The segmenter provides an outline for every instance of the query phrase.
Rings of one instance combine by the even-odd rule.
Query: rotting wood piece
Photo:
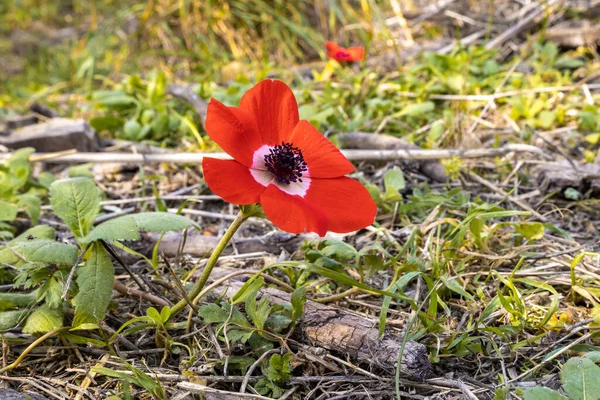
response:
[[[535,178],[536,184],[541,192],[546,193],[559,192],[564,198],[565,190],[569,188],[575,189],[581,193],[591,192],[592,197],[600,197],[600,164],[595,164],[575,165],[575,167],[567,162],[557,162],[555,163],[543,164],[534,169],[533,174]]]
[[[304,309],[305,313],[302,320],[298,323],[293,337],[300,342],[310,346],[323,348],[336,353],[347,354],[352,358],[362,363],[373,365],[386,370],[395,370],[402,343],[402,338],[396,335],[386,334],[381,338],[377,339],[378,333],[377,324],[362,317],[351,314],[337,307],[322,304],[307,300]],[[429,360],[426,347],[419,343],[409,340],[405,343],[400,370],[401,375],[419,380],[423,380],[432,377],[432,366]],[[277,289],[271,288],[259,290],[257,298],[266,298],[272,303],[290,303],[290,295]],[[228,297],[236,293],[243,285],[244,281],[234,281],[228,286],[221,286],[214,289],[214,295]]]
[[[391,136],[378,134],[357,132],[341,134],[338,137],[340,144],[343,148],[348,148],[386,150],[422,150],[419,146],[409,143],[404,139]],[[437,161],[426,160],[428,161],[417,161],[416,164],[421,172],[429,178],[437,182],[444,183],[448,181],[448,177],[445,171],[445,167]]]

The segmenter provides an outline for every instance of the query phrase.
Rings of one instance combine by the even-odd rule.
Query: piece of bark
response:
[[[298,323],[293,335],[296,340],[309,346],[323,348],[336,353],[346,354],[359,362],[376,366],[388,370],[395,370],[402,343],[402,337],[394,334],[385,334],[378,339],[378,328],[377,323],[349,313],[340,308],[307,300],[304,309],[304,316]],[[419,380],[428,379],[432,374],[432,368],[426,347],[416,342],[409,340],[405,343],[400,370],[401,375]],[[257,298],[266,298],[273,304],[290,303],[290,295],[277,289],[272,288],[260,289]],[[233,296],[243,285],[244,281],[231,281],[228,286],[220,286],[214,289],[213,295],[219,297]]]
[[[33,147],[39,152],[56,152],[74,149],[80,152],[93,152],[99,150],[98,140],[95,131],[83,120],[76,120],[61,118],[55,118],[39,124],[32,125],[10,132],[8,136],[0,137],[0,144],[12,149],[17,149],[25,147]]]
[[[600,197],[600,164],[595,164],[575,165],[576,169],[566,161],[546,164],[543,164],[534,169],[532,173],[535,178],[536,185],[542,193],[546,194],[558,191],[563,197],[567,189],[572,188],[582,193],[591,192],[591,197]]]
[[[312,239],[318,237],[313,234],[292,234],[278,231],[274,231],[265,235],[257,237],[239,238],[234,238],[233,243],[239,254],[264,251],[273,254],[279,254],[283,250],[292,253],[298,250],[299,246],[303,241]],[[197,257],[202,257],[210,254],[221,238],[210,236],[204,236],[194,233],[189,233],[182,253]],[[169,233],[164,235],[159,247],[160,252],[162,252],[168,257],[173,257],[177,256],[181,241],[184,239],[182,233]],[[145,248],[139,251],[143,254],[152,254],[153,247],[160,237],[160,234],[152,233],[144,235]],[[231,254],[231,245],[222,254]]]
[[[403,139],[387,135],[357,132],[342,134],[338,136],[341,147],[346,148],[364,149],[385,150],[420,150],[419,146],[409,143]],[[442,164],[437,161],[416,161],[415,163],[423,174],[434,181],[444,183],[448,181],[448,177]]]

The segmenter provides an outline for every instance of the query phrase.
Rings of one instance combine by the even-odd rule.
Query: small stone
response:
[[[0,144],[14,150],[26,147],[33,147],[39,152],[56,152],[74,149],[80,152],[93,152],[99,149],[98,139],[94,130],[88,125],[86,121],[80,119],[76,120],[61,118],[54,118],[43,123],[27,126],[17,130],[10,132],[8,136],[0,137]]]

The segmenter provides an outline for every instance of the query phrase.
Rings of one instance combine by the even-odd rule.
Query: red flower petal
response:
[[[325,214],[328,222],[327,226],[327,230],[339,233],[346,233],[361,229],[372,224],[375,218],[377,210],[377,206],[367,190],[356,180],[346,177],[341,177],[332,179],[312,179],[310,187],[305,197],[306,202],[319,209]]]
[[[264,212],[271,222],[279,228],[290,233],[315,232],[321,236],[324,236],[327,230],[327,219],[321,210],[315,207],[300,196],[292,195],[283,192],[274,185],[269,185],[262,195],[261,200]]]
[[[352,47],[346,50],[349,55],[349,61],[361,61],[364,57],[364,53],[365,49],[362,47]]]
[[[345,52],[343,51],[347,50],[337,44],[329,41],[326,41],[327,55],[330,58],[337,59],[337,54],[341,52]]]
[[[319,178],[333,178],[343,176],[354,171],[355,168],[338,149],[307,121],[301,120],[296,126],[290,138],[290,142],[301,150],[308,167],[310,177]]]
[[[356,47],[346,48],[342,47],[335,43],[327,41],[326,43],[327,51],[327,56],[340,62],[348,62],[359,61],[364,58],[364,47]]]
[[[250,114],[255,116],[263,143],[271,146],[279,144],[288,139],[299,120],[298,107],[297,103],[292,91],[285,83],[275,80],[265,80],[260,82],[247,92],[242,98],[240,104],[240,108]]]
[[[245,111],[234,107],[228,107],[213,98],[208,106],[206,122],[206,130],[211,139],[215,141],[221,148],[239,162],[248,167],[252,165],[252,161],[253,152],[262,145],[261,137],[257,126],[253,116]]]
[[[253,204],[259,202],[261,194],[265,191],[265,187],[260,184],[252,177],[248,168],[234,160],[222,160],[213,158],[205,157],[202,161],[203,172],[206,183],[213,192],[228,202],[235,204]]]

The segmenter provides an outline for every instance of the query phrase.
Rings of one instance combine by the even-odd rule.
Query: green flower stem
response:
[[[210,275],[220,256],[224,249],[226,248],[233,236],[247,218],[253,215],[252,213],[241,211],[237,216],[223,236],[217,245],[209,258],[200,278],[192,289],[188,294],[188,299],[194,299],[203,289],[210,276]],[[188,305],[187,300],[183,299],[176,304],[171,309],[170,319]]]

